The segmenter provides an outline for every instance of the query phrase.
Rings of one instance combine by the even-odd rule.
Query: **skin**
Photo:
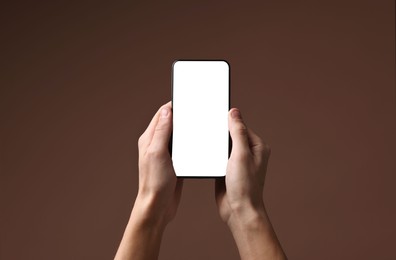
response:
[[[227,168],[227,173],[225,178],[216,179],[215,186],[216,201],[221,218],[229,227],[237,245],[241,259],[286,259],[266,212],[262,197],[266,170],[270,152],[269,147],[251,130],[247,128],[242,119],[238,109],[232,108],[229,113],[229,129],[233,145]],[[168,145],[172,129],[172,118],[171,101],[159,109],[138,141],[139,155],[139,190],[126,229],[116,255],[115,260],[124,259],[144,260],[158,258],[162,236],[167,225],[175,216],[179,203],[184,180],[176,177],[168,149]]]
[[[223,179],[217,179],[215,187],[216,202],[218,207],[220,216],[230,229],[238,248],[241,259],[245,260],[258,259],[287,259],[276,236],[266,212],[262,196],[267,166],[270,153],[270,147],[261,140],[251,129],[247,128],[238,109],[232,108],[229,113],[229,129],[233,144],[232,151],[228,163],[226,177]]]

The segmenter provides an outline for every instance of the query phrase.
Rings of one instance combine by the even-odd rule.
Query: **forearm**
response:
[[[152,214],[149,214],[150,203],[145,201],[141,201],[137,198],[133,209],[131,215],[115,258],[117,260],[127,260],[131,259],[136,260],[153,260],[158,258],[162,236],[165,228],[165,225],[160,218],[151,218]]]
[[[233,213],[228,222],[228,226],[229,226],[238,248],[241,259],[246,260],[258,259],[262,260],[269,259],[287,259],[283,251],[265,211],[266,210],[252,210],[240,209]]]

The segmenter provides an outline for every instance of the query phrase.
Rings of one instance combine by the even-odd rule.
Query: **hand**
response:
[[[154,116],[145,132],[141,135],[138,142],[139,154],[139,186],[138,193],[128,224],[116,255],[114,259],[131,259],[138,260],[157,259],[163,233],[166,226],[174,217],[180,200],[182,188],[182,179],[177,179],[173,167],[170,155],[168,149],[168,145],[172,129],[172,113],[170,102],[161,107],[158,112]]]
[[[253,131],[247,128],[243,121],[239,110],[234,108],[229,111],[229,129],[233,144],[231,154],[228,162],[225,180],[221,179],[216,180],[216,200],[222,220],[229,224],[232,220],[233,214],[242,211],[246,211],[262,213],[265,211],[264,205],[262,197],[267,165],[270,154],[270,147],[262,141]]]
[[[251,130],[247,128],[238,109],[232,108],[229,113],[229,129],[233,144],[231,154],[229,159],[225,178],[217,179],[215,189],[216,201],[222,220],[227,223],[235,239],[241,258],[242,259],[286,259],[282,249],[273,229],[266,212],[262,196],[267,166],[270,153],[270,148]]]
[[[181,195],[183,180],[176,177],[168,148],[169,141],[172,130],[172,115],[171,102],[162,106],[153,118],[145,132],[140,137],[138,142],[139,154],[139,187],[137,201],[149,206],[147,213],[148,217],[153,217],[165,224],[174,218],[180,199]]]

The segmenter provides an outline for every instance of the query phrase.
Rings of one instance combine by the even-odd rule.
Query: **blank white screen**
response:
[[[173,165],[177,176],[205,177],[222,176],[226,175],[226,168],[228,160],[228,143],[229,139],[228,128],[229,92],[229,65],[224,61],[176,61],[173,66],[173,126],[172,155]]]

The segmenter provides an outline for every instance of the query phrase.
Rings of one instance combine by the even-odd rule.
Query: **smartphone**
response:
[[[224,60],[178,60],[173,63],[172,70],[172,93],[173,127],[172,137],[170,143],[170,150],[176,175],[179,177],[221,177],[226,175],[226,169],[230,151],[231,141],[228,128],[228,112],[230,108],[230,67],[228,62]]]

